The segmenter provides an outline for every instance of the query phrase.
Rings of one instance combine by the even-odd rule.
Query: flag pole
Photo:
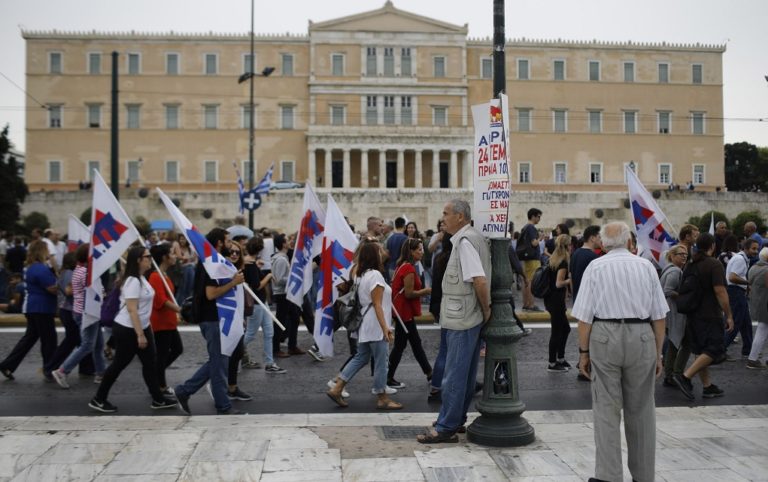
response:
[[[243,283],[244,290],[262,307],[265,309],[275,323],[281,330],[286,331],[286,329],[271,311],[258,297],[252,290],[248,284],[249,283]]]

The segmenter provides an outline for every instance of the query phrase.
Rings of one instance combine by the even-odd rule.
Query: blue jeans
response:
[[[260,326],[263,332],[264,352],[264,360],[265,364],[270,365],[274,363],[273,354],[273,345],[274,327],[270,315],[262,306],[257,303],[254,307],[254,312],[247,320],[247,324],[244,339],[245,348],[247,353],[247,346],[255,339]]]
[[[438,392],[441,388],[444,375],[447,353],[446,338],[447,330],[444,328],[440,328],[440,339],[439,350],[433,366],[431,385],[431,389]]]
[[[66,359],[62,364],[60,368],[64,373],[68,374],[87,356],[92,354],[96,374],[101,375],[105,372],[106,364],[104,356],[104,340],[99,322],[96,322],[82,329],[80,334],[81,340],[80,344]],[[74,319],[78,326],[82,326],[82,314],[74,313]]]
[[[730,345],[738,334],[741,334],[742,340],[742,355],[747,357],[750,353],[753,339],[753,333],[748,301],[746,295],[746,290],[730,284],[727,288],[734,324],[734,330],[729,333],[726,332],[725,344],[726,348]]]
[[[446,361],[441,393],[442,403],[441,408],[435,428],[439,432],[453,433],[466,422],[466,415],[474,394],[480,347],[480,335],[482,324],[467,330],[446,330]]]
[[[206,346],[209,358],[187,381],[175,387],[175,393],[188,396],[194,394],[210,380],[215,407],[220,412],[225,412],[231,410],[231,403],[227,395],[227,379],[228,357],[221,353],[219,322],[201,322],[199,326],[202,334],[206,341]]]
[[[353,358],[346,364],[341,373],[340,378],[346,382],[350,381],[358,371],[368,364],[372,355],[374,362],[374,382],[373,391],[378,394],[385,394],[386,383],[386,379],[388,368],[388,342],[384,340],[377,341],[358,343],[357,348],[357,352]]]

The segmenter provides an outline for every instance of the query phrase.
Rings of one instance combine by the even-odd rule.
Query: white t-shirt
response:
[[[749,263],[744,253],[741,252],[734,255],[727,264],[726,271],[727,286],[736,286],[746,290],[747,286],[730,282],[730,274],[734,273],[741,278],[746,280],[747,278]]]
[[[386,282],[382,274],[376,270],[368,270],[360,279],[357,293],[360,301],[361,309],[365,314],[358,333],[358,342],[364,342],[379,341],[383,340],[383,333],[374,308],[371,304],[372,300],[371,293],[378,286],[384,287],[384,293],[382,299],[382,306],[386,323],[388,327],[392,328],[392,292],[390,287]]]
[[[263,238],[264,247],[259,254],[259,259],[263,260],[262,270],[271,270],[272,262],[272,257],[275,253],[274,242],[273,238]]]
[[[123,284],[121,288],[120,301],[120,309],[114,321],[119,324],[129,328],[134,328],[126,305],[126,299],[138,299],[138,313],[143,330],[149,326],[153,300],[155,291],[146,279],[140,281],[137,277],[130,276]]]

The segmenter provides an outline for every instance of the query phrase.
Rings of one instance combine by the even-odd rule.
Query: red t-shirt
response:
[[[153,270],[148,280],[155,292],[150,320],[153,331],[167,331],[177,329],[178,323],[177,313],[163,305],[167,301],[175,302],[170,298],[158,272]],[[176,291],[170,278],[166,276],[165,279],[171,291]]]
[[[397,267],[392,283],[392,293],[393,305],[401,317],[403,321],[409,321],[422,314],[421,305],[421,301],[419,297],[409,299],[405,297],[404,286],[404,279],[408,274],[413,274],[413,291],[421,290],[422,287],[420,278],[416,272],[415,267],[410,263],[404,263]]]

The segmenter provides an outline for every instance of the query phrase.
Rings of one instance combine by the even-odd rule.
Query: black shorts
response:
[[[713,360],[712,364],[717,364],[725,361],[725,330],[722,318],[716,317],[689,317],[687,327],[692,353],[697,355],[704,354],[710,356]]]

